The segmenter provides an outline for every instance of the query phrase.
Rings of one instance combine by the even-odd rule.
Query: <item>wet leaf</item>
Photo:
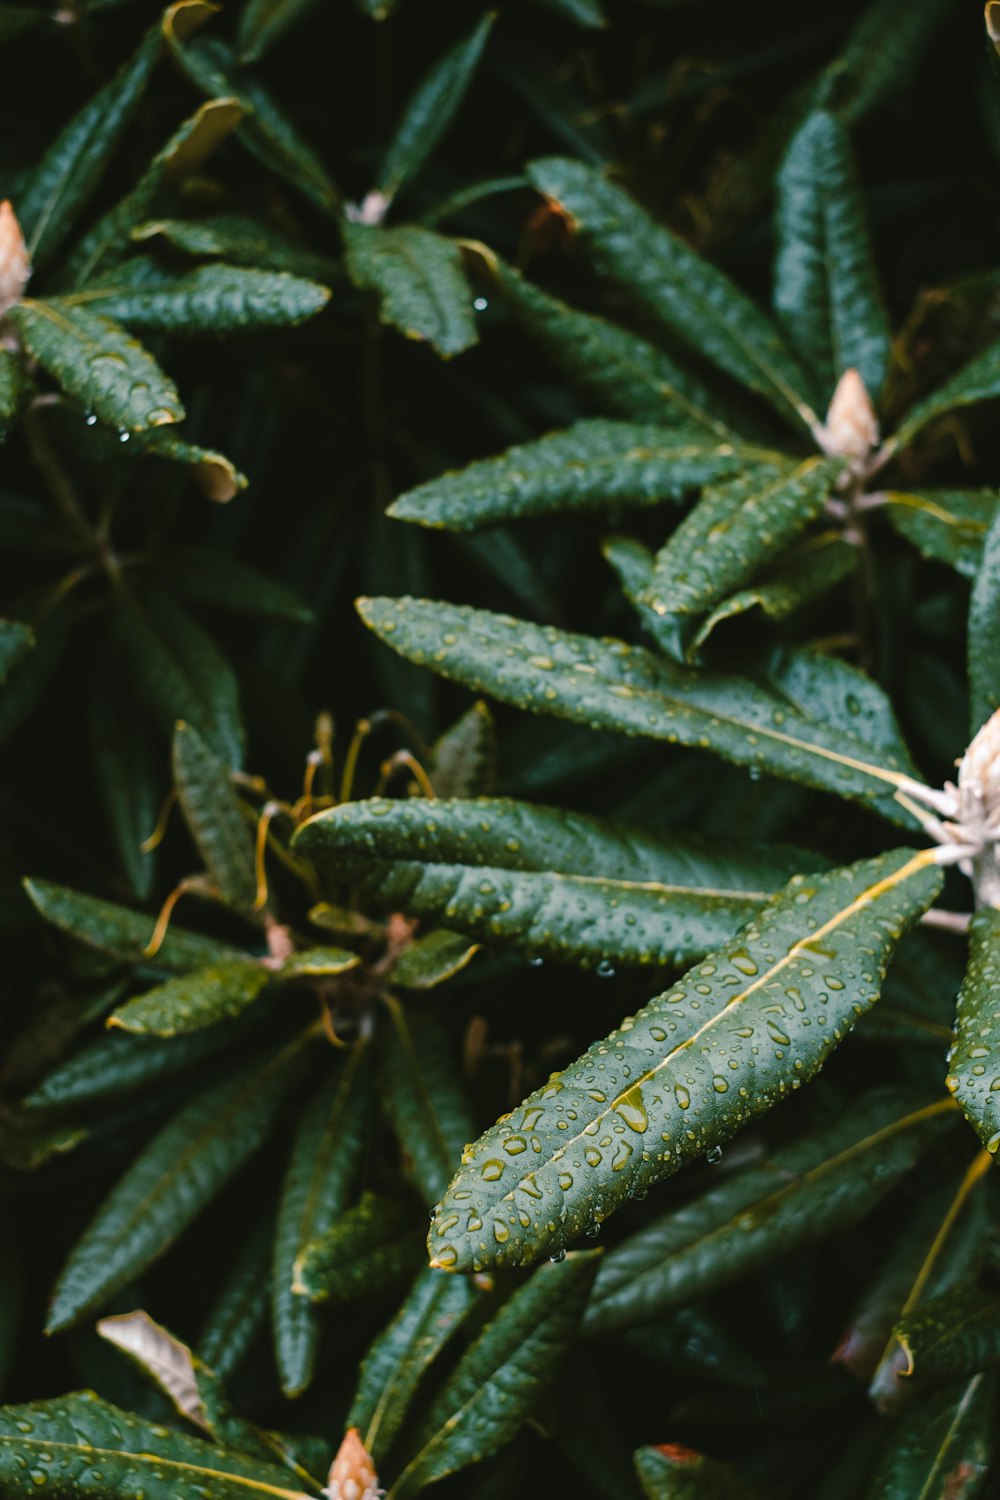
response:
[[[336,1069],[313,1097],[301,1116],[284,1182],[276,1226],[271,1284],[271,1303],[276,1357],[283,1390],[288,1397],[298,1396],[311,1382],[319,1343],[320,1326],[313,1305],[292,1291],[295,1263],[308,1244],[322,1236],[348,1207],[355,1177],[369,1133],[370,1077],[366,1046],[358,1042],[342,1067]]]
[[[738,446],[696,429],[680,431],[650,425],[592,419],[475,463],[422,484],[397,499],[389,509],[390,516],[430,527],[460,531],[549,513],[611,508],[618,505],[643,506],[684,499],[705,485],[752,471],[763,485],[787,467],[780,455],[751,446]]]
[[[528,954],[591,965],[679,962],[708,951],[731,935],[797,870],[808,866],[809,856],[801,851],[718,846],[693,837],[655,838],[635,828],[506,799],[475,798],[435,801],[374,799],[346,804],[315,816],[297,836],[296,843],[331,880],[347,879],[379,906],[447,924],[481,942],[502,941]]]
[[[173,332],[186,337],[209,333],[234,333],[251,329],[294,326],[319,313],[329,301],[330,289],[287,272],[251,269],[216,262],[154,285],[116,288],[113,280],[86,293],[88,306],[129,326],[147,332]],[[62,305],[73,304],[73,298],[65,298]]]
[[[112,319],[62,300],[38,301],[25,299],[8,314],[26,348],[81,407],[108,425],[129,434],[180,421],[186,415],[175,386],[144,347]]]
[[[985,538],[980,565],[973,584],[968,621],[968,664],[970,705],[969,734],[974,735],[1000,705],[1000,513],[993,520]]]
[[[178,799],[186,824],[211,879],[225,901],[236,909],[246,912],[253,908],[256,896],[253,837],[232,782],[228,765],[221,760],[192,726],[180,721],[175,728],[172,747],[172,766]]]
[[[773,323],[729,278],[668,230],[654,222],[636,202],[592,167],[567,158],[552,157],[532,162],[527,171],[535,188],[566,214],[586,251],[650,314],[707,360],[751,390],[762,394],[795,423],[813,424],[817,418],[808,401],[810,382]]]
[[[266,1138],[271,1124],[294,1077],[294,1065],[301,1055],[301,1038],[264,1060],[257,1059],[231,1076],[199,1093],[149,1142],[106,1199],[70,1255],[54,1291],[48,1323],[50,1332],[70,1326],[97,1308],[161,1254]]]
[[[925,558],[947,564],[967,578],[974,579],[981,563],[985,537],[998,512],[998,499],[994,489],[976,490],[922,490],[918,493],[889,491],[886,496],[886,513],[895,529],[910,540]]]
[[[439,354],[446,358],[463,352],[478,342],[471,292],[463,270],[461,252],[455,243],[427,229],[412,226],[390,227],[347,223],[343,227],[346,270],[353,284],[377,297],[379,319],[410,339],[429,342]]]
[[[381,1034],[379,1059],[380,1101],[402,1149],[404,1166],[428,1205],[436,1201],[444,1191],[465,1142],[474,1134],[473,1118],[465,1094],[453,1050],[440,1023],[426,1006],[387,1001],[391,1023]]]
[[[950,1116],[944,1101],[907,1110],[904,1099],[880,1094],[860,1101],[847,1117],[776,1152],[766,1163],[745,1169],[623,1241],[602,1262],[583,1324],[588,1334],[641,1324],[651,1317],[701,1297],[817,1239],[840,1230],[868,1213],[913,1166]]]
[[[439,928],[430,931],[409,944],[392,970],[392,981],[395,986],[422,991],[434,988],[464,969],[478,951],[478,946],[462,934]]]
[[[423,1268],[392,1322],[378,1335],[362,1361],[357,1388],[346,1423],[358,1429],[365,1447],[378,1462],[388,1451],[406,1417],[411,1402],[426,1371],[461,1326],[472,1307],[476,1296],[473,1284],[467,1279],[451,1277]]]
[[[647,1500],[762,1500],[764,1492],[746,1478],[734,1467],[679,1444],[671,1443],[637,1449],[634,1458],[635,1471]]]
[[[466,1352],[440,1391],[415,1440],[416,1453],[391,1491],[395,1500],[418,1492],[433,1481],[483,1459],[511,1439],[537,1408],[539,1398],[553,1379],[569,1347],[597,1267],[597,1253],[569,1255],[562,1264],[542,1266],[516,1290]]]
[[[522,1264],[559,1251],[588,1227],[729,1137],[806,1082],[875,1000],[897,942],[933,900],[943,881],[932,854],[901,850],[816,877],[798,876],[740,934],[533,1094],[464,1153],[461,1167],[438,1207],[428,1238],[433,1263],[453,1271]]]
[[[311,1302],[349,1303],[360,1297],[371,1296],[407,1280],[419,1263],[420,1234],[408,1204],[367,1191],[356,1205],[340,1215],[328,1228],[300,1250],[294,1261],[292,1291]]]
[[[43,918],[77,941],[106,954],[131,962],[142,962],[154,928],[154,917],[42,880],[30,879],[24,882],[27,895]],[[240,957],[239,951],[208,937],[186,931],[172,923],[162,944],[151,963],[154,968],[182,973],[208,965]]]
[[[900,756],[897,732],[891,749],[883,725],[888,701],[868,678],[831,658],[804,652],[776,658],[763,679],[757,663],[752,678],[719,672],[692,672],[621,641],[584,636],[506,616],[427,600],[362,598],[357,605],[365,623],[400,654],[447,677],[524,709],[618,732],[711,749],[730,761],[865,801],[893,821],[911,822],[890,793],[915,774]],[[883,706],[875,711],[871,690]]]
[[[493,718],[487,704],[481,700],[473,704],[432,746],[432,777],[436,795],[442,798],[484,795],[493,791],[496,773],[496,733]]]
[[[974,914],[969,931],[969,963],[957,1001],[955,1043],[949,1055],[949,1072],[946,1082],[968,1121],[990,1153],[995,1154],[1000,1146],[1000,1054],[997,1037],[998,1007],[998,967],[1000,963],[1000,912],[985,907]]]
[[[981,1491],[995,1448],[995,1375],[977,1374],[970,1380],[945,1387],[914,1403],[902,1416],[889,1437],[865,1500],[970,1500]]]
[[[897,1323],[893,1331],[903,1348],[907,1361],[905,1373],[921,1388],[969,1377],[1000,1363],[1000,1300],[977,1288],[966,1286],[923,1303]]]
[[[216,1025],[221,1021],[234,1018],[250,1007],[274,976],[258,962],[237,960],[180,976],[129,1001],[114,1012],[108,1024],[134,1034],[173,1037]]]

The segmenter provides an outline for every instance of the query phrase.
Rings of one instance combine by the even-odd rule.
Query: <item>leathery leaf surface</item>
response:
[[[830,1052],[876,999],[894,948],[906,930],[933,901],[943,880],[931,853],[901,849],[817,877],[799,876],[747,928],[533,1094],[464,1152],[460,1169],[438,1207],[427,1240],[433,1264],[458,1272],[523,1264],[563,1250],[580,1232],[735,1133],[818,1072]]]

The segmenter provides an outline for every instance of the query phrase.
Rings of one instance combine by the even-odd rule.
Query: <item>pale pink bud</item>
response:
[[[0,205],[0,317],[21,299],[31,273],[30,260],[22,231],[9,201],[5,199]]]
[[[828,454],[849,459],[862,459],[867,457],[877,445],[880,437],[878,421],[871,400],[860,375],[856,369],[850,367],[841,376],[830,404],[825,423],[818,434],[821,447]]]

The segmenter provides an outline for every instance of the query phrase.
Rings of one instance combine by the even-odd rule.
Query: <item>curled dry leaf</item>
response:
[[[206,1431],[211,1430],[204,1404],[198,1388],[196,1370],[190,1349],[155,1322],[142,1309],[130,1313],[103,1318],[97,1324],[97,1331],[104,1339],[113,1344],[154,1377],[157,1383],[169,1396],[181,1414]]]
[[[31,274],[30,258],[20,225],[9,201],[5,199],[0,205],[0,318],[21,299]]]
[[[382,1493],[378,1487],[378,1478],[371,1458],[362,1442],[357,1428],[350,1428],[345,1435],[330,1468],[327,1485],[321,1493],[329,1500],[375,1500]]]

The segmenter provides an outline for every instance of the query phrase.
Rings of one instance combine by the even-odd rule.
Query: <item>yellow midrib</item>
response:
[[[0,1440],[21,1449],[35,1447],[40,1449],[71,1452],[83,1460],[90,1461],[102,1458],[148,1464],[237,1483],[254,1490],[286,1500],[313,1500],[301,1491],[289,1490],[222,1469],[215,1469],[185,1461],[160,1456],[152,1453],[94,1447],[90,1445],[11,1434],[0,1434]]]

